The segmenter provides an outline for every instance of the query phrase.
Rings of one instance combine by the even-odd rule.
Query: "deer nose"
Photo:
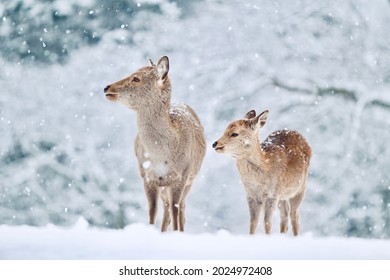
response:
[[[104,92],[108,92],[107,91],[110,87],[110,85],[108,85],[104,88]]]
[[[216,142],[213,143],[212,147],[215,148],[218,144],[217,140]]]

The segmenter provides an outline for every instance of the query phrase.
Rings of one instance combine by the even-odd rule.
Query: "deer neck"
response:
[[[163,153],[167,153],[177,141],[177,133],[172,124],[169,114],[169,109],[170,105],[168,104],[160,103],[162,104],[152,105],[142,109],[137,112],[137,123],[139,136],[144,147],[151,153],[156,154]]]
[[[238,159],[237,160],[237,164],[240,165],[244,164],[245,165],[249,165],[258,168],[262,169],[266,169],[267,164],[267,160],[265,151],[262,149],[260,144],[258,140],[256,140],[256,142],[252,149],[245,154],[242,158]]]

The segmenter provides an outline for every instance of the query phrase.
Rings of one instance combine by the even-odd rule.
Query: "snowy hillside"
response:
[[[317,238],[309,234],[296,238],[278,235],[270,236],[258,235],[254,236],[244,235],[234,235],[222,230],[214,234],[206,233],[197,235],[177,233],[168,233],[162,234],[152,227],[141,224],[134,224],[121,230],[115,230],[88,228],[85,220],[79,220],[72,228],[66,229],[49,225],[42,228],[23,226],[16,227],[0,226],[2,237],[0,244],[0,259],[136,259],[140,260],[155,259],[175,259],[179,260],[200,259],[236,260],[245,259],[298,259],[302,260],[311,259],[348,259],[352,260],[361,259],[390,259],[390,242],[382,240],[368,240],[353,238]]]
[[[233,159],[213,152],[211,145],[221,134],[227,123],[242,116],[251,109],[270,111],[268,122],[260,132],[261,140],[276,129],[288,128],[300,131],[312,146],[313,154],[306,196],[301,209],[301,227],[304,237],[294,241],[301,244],[308,243],[326,250],[326,243],[335,241],[335,247],[346,246],[339,257],[353,257],[353,245],[389,247],[385,241],[338,238],[351,237],[385,239],[390,237],[390,56],[390,2],[385,0],[309,1],[219,1],[215,0],[181,1],[156,0],[126,1],[85,0],[76,1],[7,0],[0,3],[0,224],[0,241],[5,242],[3,236],[14,237],[9,246],[25,245],[27,233],[35,235],[44,234],[50,242],[51,231],[70,240],[72,235],[82,233],[87,244],[89,233],[99,238],[145,234],[159,238],[206,239],[216,246],[225,246],[216,238],[222,235],[228,244],[236,234],[238,244],[247,245],[248,213],[244,191]],[[187,236],[172,234],[161,236],[144,225],[147,221],[147,205],[133,150],[134,139],[137,132],[134,113],[123,106],[106,100],[102,91],[105,86],[126,76],[147,63],[147,58],[157,59],[163,55],[169,56],[174,102],[190,104],[198,114],[205,128],[208,150],[201,171],[187,200]],[[258,236],[259,249],[265,244],[272,246],[289,238]],[[81,216],[93,227],[87,231],[84,226],[62,231],[62,226],[72,226]],[[38,254],[41,244],[37,236],[30,255]],[[3,258],[23,256],[11,254],[13,247],[9,247]],[[4,225],[32,225],[44,228],[10,227]],[[374,251],[368,258],[390,256]],[[251,258],[256,256],[252,247],[248,253]],[[126,245],[133,246],[132,240],[128,237]],[[126,230],[106,231],[102,228],[121,229]],[[291,250],[291,257],[302,257]],[[323,238],[312,238],[308,232]]]

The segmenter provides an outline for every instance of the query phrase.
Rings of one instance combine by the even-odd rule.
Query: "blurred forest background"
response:
[[[366,1],[362,0],[328,1],[300,0],[289,1],[155,0],[126,1],[94,0],[2,0],[0,7],[0,224],[42,226],[50,223],[69,227],[82,215],[94,227],[122,228],[131,223],[147,223],[147,205],[133,150],[134,139],[137,132],[134,112],[121,105],[109,102],[104,97],[103,88],[147,64],[147,57],[156,60],[163,55],[169,56],[174,102],[189,104],[196,110],[205,128],[208,150],[202,169],[187,200],[187,230],[194,233],[211,232],[223,229],[236,233],[247,233],[249,218],[244,191],[233,158],[214,153],[210,146],[222,133],[228,122],[243,117],[248,110],[270,110],[269,121],[259,134],[262,140],[275,129],[287,128],[300,131],[312,145],[313,155],[306,197],[301,208],[301,230],[324,236],[356,236],[366,238],[390,238],[390,2],[385,0]],[[274,228],[278,232],[278,214]]]

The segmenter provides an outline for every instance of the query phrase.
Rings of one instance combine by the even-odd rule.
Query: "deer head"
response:
[[[213,148],[219,153],[226,153],[231,155],[236,158],[240,158],[246,155],[246,153],[251,152],[253,148],[258,142],[258,130],[265,125],[267,118],[268,114],[268,110],[264,111],[256,117],[256,111],[252,110],[245,115],[244,119],[236,120],[229,124],[225,130],[223,135],[213,144]]]
[[[143,109],[158,106],[165,106],[169,107],[171,95],[171,88],[168,76],[169,68],[169,60],[167,56],[163,56],[156,65],[150,60],[150,66],[143,67],[129,76],[121,80],[109,85],[104,88],[104,92],[106,93],[106,98],[111,101],[117,101],[137,111]]]

